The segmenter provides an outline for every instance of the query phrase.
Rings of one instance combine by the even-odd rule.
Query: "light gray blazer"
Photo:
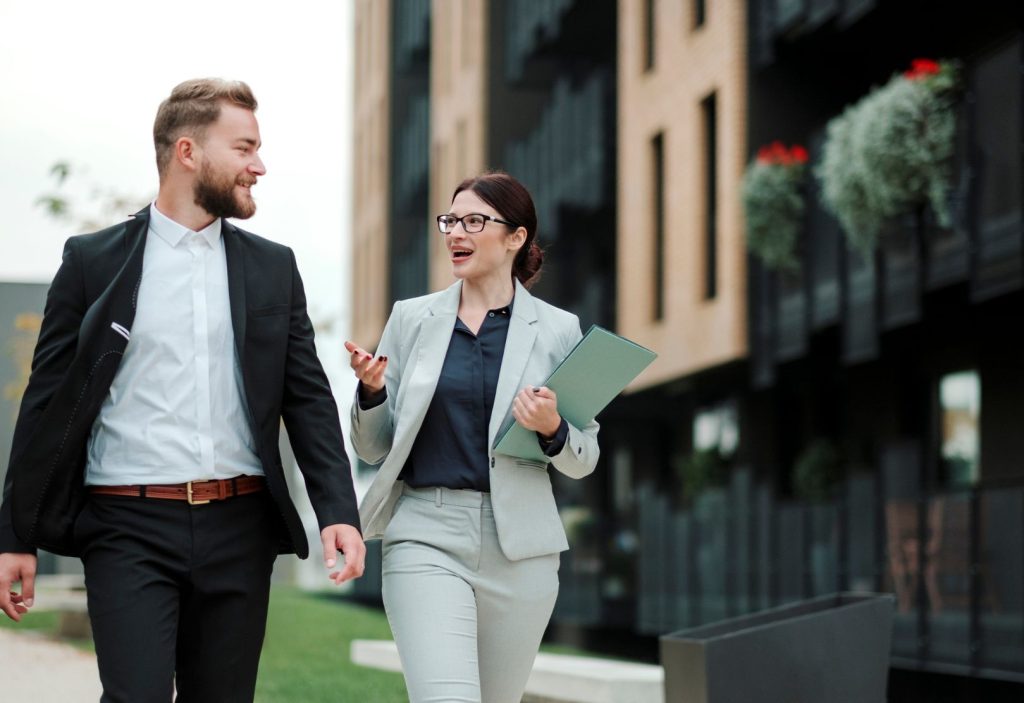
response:
[[[514,560],[558,552],[569,548],[555,502],[548,473],[550,465],[571,478],[581,478],[593,472],[599,456],[597,437],[599,426],[594,420],[581,429],[570,425],[568,438],[561,452],[545,463],[492,453],[499,431],[511,417],[512,400],[527,385],[540,386],[582,336],[577,316],[536,299],[516,280],[515,298],[488,431],[491,498],[500,544],[507,558]],[[356,397],[352,405],[351,440],[357,454],[369,464],[383,463],[359,507],[365,540],[382,537],[403,486],[397,477],[405,464],[433,396],[457,318],[462,282],[458,281],[444,291],[395,303],[376,353],[388,356],[386,375],[387,402],[363,411]]]

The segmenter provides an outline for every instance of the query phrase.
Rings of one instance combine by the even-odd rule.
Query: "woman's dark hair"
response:
[[[543,262],[543,252],[536,242],[537,218],[533,201],[527,189],[517,180],[505,172],[497,171],[490,171],[462,181],[453,192],[452,201],[461,191],[470,190],[498,212],[502,218],[525,228],[527,232],[526,240],[514,259],[512,273],[527,289],[538,280]]]

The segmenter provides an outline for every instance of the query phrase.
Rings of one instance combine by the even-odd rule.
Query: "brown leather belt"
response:
[[[263,476],[241,476],[230,479],[195,481],[180,484],[162,485],[89,486],[90,493],[102,495],[125,496],[186,501],[192,505],[202,505],[214,500],[223,500],[229,498],[258,492],[265,489],[265,482]]]

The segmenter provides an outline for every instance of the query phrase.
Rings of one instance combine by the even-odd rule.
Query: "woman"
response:
[[[526,289],[538,273],[544,256],[535,241],[537,225],[532,197],[520,183],[505,173],[488,173],[464,181],[455,190],[450,211],[437,219],[457,282],[444,291],[396,303],[383,333],[376,358],[349,342],[352,366],[360,382],[352,412],[352,442],[358,454],[370,464],[383,462],[360,507],[365,539],[383,537],[383,599],[401,659],[411,701],[481,701],[497,703],[519,702],[557,595],[559,552],[569,548],[550,487],[549,466],[575,479],[592,473],[598,458],[597,422],[576,428],[559,416],[556,393],[540,385],[582,336],[577,317],[534,298]],[[500,429],[513,420],[534,432],[548,460],[533,461],[492,453]]]

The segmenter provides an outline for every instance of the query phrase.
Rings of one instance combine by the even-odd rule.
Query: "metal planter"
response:
[[[661,661],[665,671],[665,703],[885,703],[894,601],[892,594],[837,593],[662,636],[660,640]]]

